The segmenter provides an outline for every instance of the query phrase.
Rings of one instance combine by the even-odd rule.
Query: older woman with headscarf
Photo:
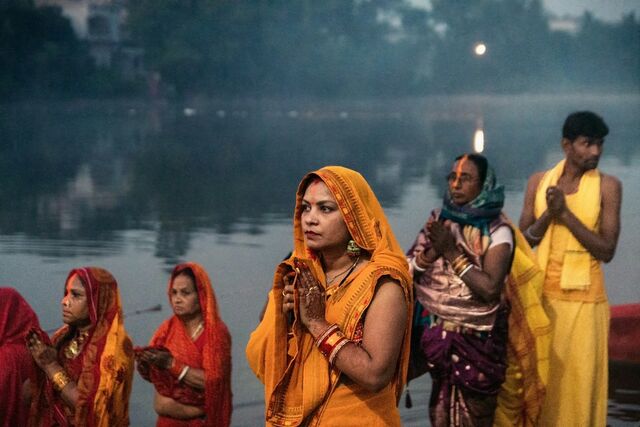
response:
[[[0,394],[2,398],[2,404],[0,404],[0,427],[25,426],[29,408],[22,395],[23,385],[35,371],[35,366],[25,345],[25,336],[32,327],[39,327],[39,323],[36,315],[24,298],[13,288],[0,287],[0,368]]]
[[[499,422],[510,422],[518,426],[537,418],[544,393],[544,376],[547,357],[544,336],[548,336],[548,321],[539,303],[541,273],[526,242],[502,212],[504,198],[503,187],[497,185],[493,171],[484,157],[476,154],[465,154],[456,159],[447,178],[448,186],[441,209],[434,210],[408,253],[417,299],[430,313],[430,323],[423,333],[421,344],[433,382],[430,409],[431,423],[435,426],[489,426],[493,424],[500,393]]]
[[[406,261],[376,197],[366,181],[358,172],[342,167],[325,167],[304,177],[298,188],[294,218],[294,248],[292,256],[277,267],[264,318],[250,338],[246,351],[250,367],[265,386],[266,424],[272,426],[318,426],[329,425],[352,426],[399,426],[400,420],[397,403],[406,375],[408,358],[412,296]]]
[[[190,262],[176,266],[172,272],[168,287],[168,296],[174,315],[161,324],[152,338],[149,347],[135,350],[139,373],[147,380],[153,383],[156,390],[154,406],[158,414],[157,427],[229,426],[232,411],[231,374],[231,337],[225,324],[220,317],[214,292],[207,272],[198,264]]]
[[[32,382],[33,395],[29,420],[29,426],[121,427],[129,425],[129,398],[132,384],[133,366],[133,346],[124,328],[121,302],[116,281],[108,271],[94,267],[73,269],[67,278],[62,305],[63,327],[54,333],[51,341],[41,329],[32,328],[27,337],[27,344],[35,362],[39,368]]]

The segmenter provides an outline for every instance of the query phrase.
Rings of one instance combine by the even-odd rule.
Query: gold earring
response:
[[[356,257],[361,255],[361,249],[353,239],[352,239],[348,242],[346,250],[348,255],[352,257]]]

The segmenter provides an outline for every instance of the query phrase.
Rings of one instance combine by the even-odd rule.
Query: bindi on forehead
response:
[[[312,200],[316,202],[323,201],[334,201],[333,196],[324,182],[320,180],[313,180],[309,185],[306,190],[304,196],[304,200],[308,201]]]
[[[456,168],[455,173],[457,177],[460,177],[462,173],[462,170],[464,165],[467,161],[467,156],[465,155],[459,160],[457,165]]]
[[[473,161],[469,161],[468,157],[464,156],[458,161],[453,169],[452,173],[458,178],[461,176],[465,175],[473,177],[476,177],[480,174],[476,165]]]

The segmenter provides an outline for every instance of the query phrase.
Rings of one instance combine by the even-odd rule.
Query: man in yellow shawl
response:
[[[246,351],[249,365],[265,387],[265,421],[268,426],[400,426],[400,419],[397,403],[406,375],[408,361],[412,296],[407,262],[376,197],[364,178],[357,172],[341,167],[326,167],[305,176],[298,188],[294,218],[294,249],[291,257],[278,266],[263,319],[251,336]]]
[[[588,111],[571,113],[564,122],[561,144],[566,157],[549,171],[535,173],[529,179],[519,226],[529,243],[537,248],[538,261],[545,274],[543,303],[551,321],[553,330],[551,346],[549,379],[540,425],[557,426],[605,426],[607,417],[608,359],[607,349],[609,325],[609,308],[601,263],[611,261],[614,255],[620,230],[620,210],[623,187],[618,179],[600,172],[597,168],[608,128],[600,116]]]

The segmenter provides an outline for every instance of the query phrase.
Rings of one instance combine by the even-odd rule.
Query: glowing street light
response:
[[[481,153],[484,151],[485,145],[485,139],[484,130],[480,128],[475,131],[473,139],[473,147],[475,152],[477,153]]]
[[[486,53],[487,49],[487,47],[484,43],[480,42],[478,42],[474,47],[474,52],[476,55],[477,56],[482,56]]]

